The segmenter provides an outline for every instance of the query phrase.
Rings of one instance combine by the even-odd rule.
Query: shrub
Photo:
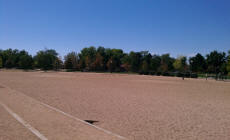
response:
[[[184,73],[184,77],[189,78],[190,78],[190,74],[191,75],[189,72],[185,72],[187,73]]]
[[[152,71],[151,72],[150,70],[149,75],[156,75],[156,72]]]
[[[142,71],[137,72],[141,75],[143,75],[145,73]]]
[[[169,73],[167,72],[163,72],[162,75],[165,76],[169,76]]]
[[[156,75],[159,76],[163,74],[161,72],[157,72]]]
[[[178,77],[183,77],[183,73],[179,72],[177,72],[176,75]]]
[[[198,74],[194,73],[191,73],[191,78],[198,78]]]
[[[149,72],[145,72],[142,74],[146,75],[149,75]]]

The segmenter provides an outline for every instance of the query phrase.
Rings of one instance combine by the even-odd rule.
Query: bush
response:
[[[176,73],[174,72],[169,72],[169,76],[175,77],[176,75]]]
[[[3,61],[1,55],[0,57],[0,68],[4,67],[3,66]]]
[[[191,77],[191,74],[189,72],[185,72],[187,73],[184,73],[184,77],[189,78]]]
[[[139,71],[138,73],[141,75],[145,74],[144,73],[144,71]]]
[[[167,72],[163,72],[162,75],[165,76],[169,76],[171,75]]]
[[[149,75],[149,72],[145,72],[142,74],[146,75]]]
[[[177,72],[176,75],[178,77],[183,77],[183,73],[179,72]]]
[[[192,73],[191,76],[191,78],[198,78],[198,74],[194,73]]]
[[[156,72],[152,71],[151,72],[150,70],[149,75],[156,75]]]
[[[161,72],[157,72],[156,75],[159,76],[163,74]]]

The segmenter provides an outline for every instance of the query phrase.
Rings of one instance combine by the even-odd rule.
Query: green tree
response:
[[[19,55],[19,51],[17,49],[13,50],[12,49],[9,49],[2,51],[2,55],[1,53],[3,62],[3,67],[10,68],[16,68],[18,67]]]
[[[175,60],[171,57],[170,58],[170,54],[163,54],[161,57],[161,66],[159,67],[159,71],[164,72],[172,71],[174,69],[173,64]]]
[[[224,63],[225,63],[226,58],[225,55],[227,55],[223,52],[211,51],[213,52],[209,52],[211,53],[206,55],[208,56],[205,57],[207,57],[206,62],[207,60],[208,72],[211,73],[216,73],[216,74],[220,72],[221,72],[221,68],[222,68]]]
[[[150,63],[150,69],[154,71],[155,72],[157,72],[158,69],[160,69],[161,63],[161,57],[157,55],[153,55]]]
[[[187,68],[186,57],[184,56],[179,56],[175,61],[173,64],[174,68],[179,71],[181,72],[185,72]]]
[[[100,53],[97,53],[96,56],[95,60],[92,65],[93,70],[98,71],[102,71],[104,68],[104,62],[103,58]]]
[[[145,59],[142,64],[141,71],[145,73],[149,72],[149,65],[147,61]]]
[[[142,73],[143,71],[144,74],[148,74],[150,71],[150,67],[151,69],[150,64],[151,66],[152,55],[147,51],[142,51],[140,52],[141,54],[141,68],[140,72]]]
[[[3,68],[3,61],[1,55],[0,58],[0,68]]]
[[[33,60],[32,56],[27,53],[29,52],[27,52],[23,50],[24,51],[20,51],[19,56],[19,60],[18,64],[19,68],[24,69],[32,69],[33,64]]]
[[[229,77],[230,75],[230,51],[229,49],[228,54],[227,60],[226,69],[227,70]]]
[[[83,71],[84,70],[86,66],[85,61],[84,59],[80,58],[79,63],[79,69]]]
[[[111,72],[111,71],[115,71],[117,72],[121,71],[122,62],[121,61],[124,55],[123,51],[120,49],[105,49],[105,56],[107,69]]]
[[[30,55],[24,50],[20,51],[16,49],[15,50],[11,49],[6,49],[8,50],[1,50],[0,52],[0,56],[2,60],[2,67],[11,68],[16,68],[27,69],[31,69],[33,64],[33,60],[31,55]]]
[[[140,52],[135,52],[131,51],[129,55],[130,56],[130,60],[131,70],[133,72],[139,72],[140,70],[141,63],[141,59],[142,57]]]
[[[79,54],[79,57],[81,61],[80,65],[80,69],[81,67],[83,71],[83,69],[92,70],[93,68],[93,63],[95,59],[96,55],[96,48],[93,46],[92,46],[88,48],[83,48]]]
[[[206,70],[206,62],[204,57],[199,53],[197,53],[196,56],[189,58],[190,70],[194,72],[205,72]]]
[[[122,63],[121,67],[122,69],[123,67],[124,71],[129,72],[131,69],[131,65],[130,61],[131,63],[130,58],[128,54],[124,54],[124,55],[121,59],[121,63]]]
[[[113,60],[112,58],[110,59],[109,59],[107,63],[107,67],[110,72],[114,72],[116,67],[116,65]]]
[[[55,71],[62,69],[63,67],[63,63],[61,59],[61,57],[57,57],[54,61],[53,66],[54,70],[57,70]]]
[[[36,67],[39,68],[40,68],[44,70],[49,70],[54,69],[54,66],[55,60],[59,59],[57,58],[58,54],[55,50],[51,49],[47,49],[37,52],[36,56],[34,58]]]
[[[78,70],[79,66],[78,65],[78,54],[74,52],[70,52],[72,53],[68,53],[64,58],[64,65],[66,69]]]
[[[0,68],[3,68],[3,61],[2,54],[3,52],[0,48]]]
[[[106,71],[106,66],[107,62],[106,55],[106,49],[104,47],[100,46],[97,48],[97,53],[96,57],[101,57],[100,61],[102,59],[103,60],[103,64],[100,64],[103,68],[100,70],[105,71]]]

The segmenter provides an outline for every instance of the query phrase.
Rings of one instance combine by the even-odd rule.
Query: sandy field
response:
[[[0,101],[6,105],[45,136],[49,139],[72,139],[95,140],[120,139],[117,135],[132,140],[225,140],[230,140],[230,82],[199,79],[188,79],[182,80],[182,78],[154,76],[115,74],[68,72],[33,72],[11,71],[0,71]],[[11,116],[4,108],[0,106],[0,140],[5,138],[14,139],[19,134],[21,139],[39,139]],[[64,115],[41,104],[41,102],[81,120],[93,120],[98,121],[93,124],[99,128],[88,125]],[[100,128],[113,133],[110,134],[100,130]]]

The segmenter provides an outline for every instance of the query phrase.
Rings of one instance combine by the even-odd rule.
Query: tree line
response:
[[[185,73],[209,73],[218,74],[220,73],[224,75],[230,74],[230,49],[227,54],[224,52],[219,52],[215,50],[204,56],[199,53],[192,57],[180,56],[176,58],[171,57],[170,54],[166,54],[158,55],[152,54],[147,51],[133,52],[126,53],[121,49],[113,49],[101,47],[93,47],[83,48],[79,53],[75,52],[71,52],[64,56],[63,60],[54,49],[45,49],[37,52],[35,56],[30,55],[27,51],[23,50],[12,49],[0,50],[0,68],[7,68],[30,69],[54,70],[65,69],[71,71],[80,71],[117,72],[131,72],[143,74],[160,75],[169,75],[172,73],[178,73],[176,74]]]

